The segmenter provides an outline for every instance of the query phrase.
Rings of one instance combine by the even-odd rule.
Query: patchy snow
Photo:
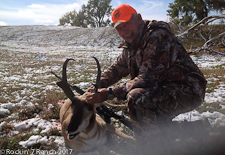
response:
[[[13,103],[8,102],[10,103],[2,103],[0,106],[2,108],[11,109],[15,107],[15,104]]]
[[[215,111],[213,113],[206,111],[208,112],[203,112],[202,115],[204,118],[209,118],[209,120],[213,127],[214,126],[225,126],[225,115],[222,114],[222,113]]]
[[[191,57],[196,64],[201,68],[205,69],[206,68],[212,68],[217,66],[224,65],[221,67],[225,68],[225,57],[217,56],[207,55],[205,54],[199,57],[191,56]]]
[[[37,143],[43,143],[47,145],[50,145],[49,140],[48,141],[47,136],[41,137],[43,136],[37,135],[33,135],[26,141],[20,141],[19,144],[26,148],[31,146]]]
[[[212,126],[214,127],[215,126],[225,126],[225,115],[221,113],[217,112],[216,111],[212,113],[208,111],[201,114],[198,111],[194,110],[193,111],[178,115],[178,116],[173,119],[173,121],[184,121],[184,120],[192,122],[192,121],[201,120],[205,118],[207,118]]]
[[[0,123],[0,128],[1,130],[2,126],[6,124],[6,122],[4,121]]]
[[[24,129],[28,129],[32,127],[35,127],[37,129],[42,129],[41,133],[44,133],[55,127],[52,123],[46,120],[38,118],[34,118],[30,119],[20,122],[14,124],[14,128],[19,131]]]
[[[105,61],[102,66],[102,71],[106,70],[108,66],[112,64],[122,50],[115,47],[121,42],[120,38],[112,28],[87,29],[68,26],[20,26],[14,27],[8,26],[0,27],[0,56],[8,59],[1,59],[0,64],[0,84],[2,89],[0,93],[1,102],[0,103],[0,116],[8,115],[9,118],[17,117],[16,113],[11,115],[10,110],[16,106],[30,108],[38,105],[37,101],[45,94],[49,91],[61,91],[54,82],[59,81],[50,72],[52,71],[61,74],[62,62],[69,58],[75,58],[75,64],[69,65],[67,72],[73,74],[76,78],[71,77],[67,80],[73,82],[78,86],[84,89],[90,86],[95,82],[96,75],[95,71],[96,67],[95,63],[91,56],[97,57],[100,61]],[[45,133],[54,128],[61,130],[61,126],[58,120],[48,121],[39,117],[35,117],[20,122],[16,121],[9,122],[14,125],[13,133],[17,134],[22,131],[28,129],[35,131],[41,130],[40,133]],[[179,115],[172,120],[177,121],[183,120],[192,121],[208,118],[212,126],[225,126],[225,115],[219,112],[207,112],[200,113],[195,110]],[[218,67],[225,68],[225,57],[213,56],[205,54],[199,57],[191,56],[195,63],[202,69],[213,69]],[[221,104],[221,109],[225,109],[225,82],[220,80],[220,84],[211,92],[207,92],[205,96],[205,103],[211,103],[216,102]],[[49,145],[50,141],[53,136],[48,137],[39,135],[33,135],[28,140],[18,143],[24,147],[29,147],[38,142]],[[220,78],[213,76],[207,79],[208,84],[212,84]],[[62,135],[61,137],[55,137],[55,142],[61,146],[64,142]],[[50,110],[55,107],[50,103],[46,103],[46,110]],[[0,128],[6,124],[5,120],[0,120]],[[94,73],[84,74],[84,69]],[[123,127],[116,123],[116,127],[122,130]],[[59,105],[63,104],[65,100],[60,100]],[[127,79],[122,79],[123,83]]]
[[[10,113],[11,112],[7,109],[1,107],[0,110],[0,116],[3,115],[1,116],[5,116],[5,115]]]

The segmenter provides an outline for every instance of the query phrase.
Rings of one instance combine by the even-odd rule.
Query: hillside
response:
[[[90,46],[94,47],[95,46],[114,47],[119,45],[122,40],[119,36],[117,32],[112,27],[90,28],[84,28],[69,26],[0,26],[0,36],[1,46],[4,46],[4,42],[10,41],[15,42],[19,41],[21,45],[23,43],[27,45],[33,45],[41,47],[49,46],[53,46],[57,44],[61,46]],[[180,38],[182,41],[186,49],[190,52],[195,49],[200,47],[204,44],[204,40],[200,36],[201,34],[207,39],[211,38],[225,31],[225,25],[208,25],[203,28],[195,33],[191,32],[188,36]],[[177,25],[171,25],[171,29],[174,34],[178,34],[186,30],[191,27],[185,27],[181,26],[179,29]],[[225,48],[220,48],[220,44],[214,48],[220,51],[225,53]],[[220,39],[215,42],[215,43],[219,44]]]
[[[121,40],[118,34],[111,27],[93,28],[83,28],[68,26],[1,26],[0,29],[0,39],[1,45],[3,45],[5,41],[6,42],[10,41],[15,42],[19,41],[20,43],[24,43],[28,45],[33,45],[45,47],[46,46],[53,46],[56,44],[62,46],[106,46],[111,47],[115,45],[118,45],[121,41]]]

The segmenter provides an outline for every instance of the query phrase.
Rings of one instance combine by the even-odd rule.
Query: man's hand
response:
[[[87,89],[86,92],[93,92],[95,88],[93,84],[92,86]]]
[[[106,88],[102,88],[97,90],[99,91],[96,93],[92,93],[86,96],[86,102],[90,104],[99,103],[101,103],[107,100],[108,98],[109,90]],[[92,92],[88,90],[91,90],[91,87],[86,91],[90,92]]]

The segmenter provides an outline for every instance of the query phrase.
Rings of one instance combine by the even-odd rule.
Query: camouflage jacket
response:
[[[123,52],[119,55],[116,62],[105,72],[101,75],[101,79],[100,86],[106,88],[120,80],[122,78],[130,75],[130,80],[115,87],[113,90],[114,95],[119,99],[126,99],[126,96],[129,91],[135,88],[140,88],[153,89],[157,90],[157,87],[163,86],[164,84],[173,82],[174,83],[181,83],[186,85],[192,87],[193,93],[201,96],[205,93],[206,81],[203,75],[199,69],[194,63],[180,42],[175,35],[171,33],[169,24],[164,22],[150,21],[143,21],[142,25],[139,27],[139,31],[138,36],[131,44],[124,42],[118,47],[124,48]]]

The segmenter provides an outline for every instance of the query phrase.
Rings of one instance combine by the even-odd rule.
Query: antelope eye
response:
[[[87,107],[89,111],[92,111],[93,110],[93,106],[92,105],[88,105],[88,107]]]

